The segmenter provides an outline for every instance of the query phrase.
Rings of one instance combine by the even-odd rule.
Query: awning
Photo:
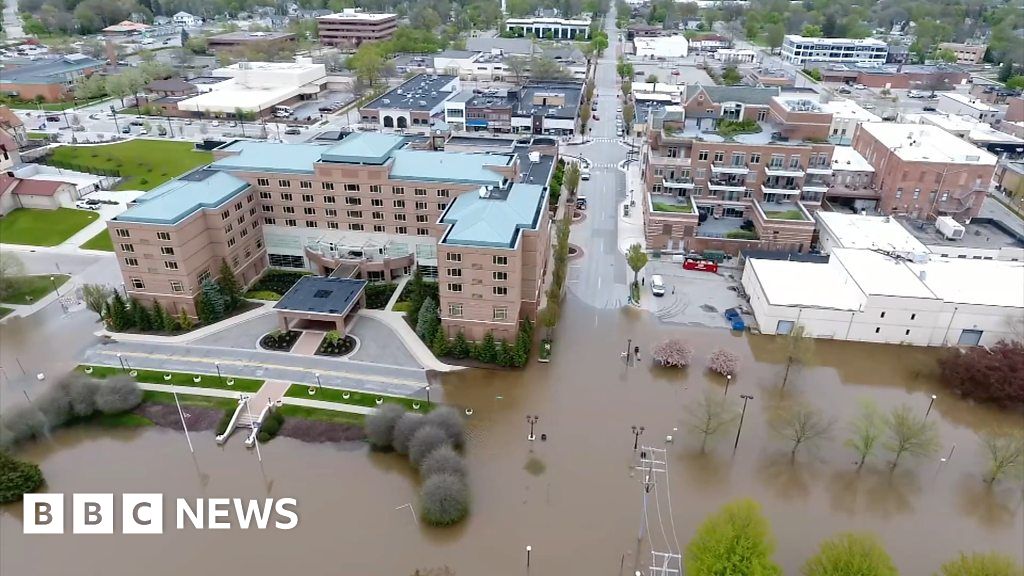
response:
[[[482,127],[488,127],[488,121],[484,119],[469,119],[466,124],[467,126]]]

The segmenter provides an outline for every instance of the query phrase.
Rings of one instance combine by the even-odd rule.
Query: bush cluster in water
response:
[[[411,463],[417,467],[424,481],[421,491],[421,516],[430,524],[444,526],[455,524],[465,518],[469,510],[469,492],[464,461],[457,451],[465,443],[465,432],[464,421],[457,411],[449,407],[441,407],[425,415],[408,412],[399,404],[387,404],[366,418],[365,431],[371,446],[377,450],[393,450],[400,454],[407,455]]]

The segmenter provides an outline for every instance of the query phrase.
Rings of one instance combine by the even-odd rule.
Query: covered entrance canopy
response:
[[[332,325],[340,334],[345,335],[348,318],[365,304],[365,292],[366,281],[346,278],[311,276],[304,276],[274,305],[282,330],[294,329],[298,324]]]

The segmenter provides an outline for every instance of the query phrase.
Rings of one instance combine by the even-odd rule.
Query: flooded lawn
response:
[[[368,453],[364,443],[308,444],[281,437],[264,447],[262,467],[237,437],[221,449],[209,433],[195,434],[196,457],[189,455],[183,435],[165,429],[107,432],[71,429],[20,453],[41,465],[53,492],[163,492],[169,497],[296,497],[299,503],[300,527],[291,531],[169,532],[160,537],[22,536],[19,506],[5,508],[0,516],[0,574],[126,574],[233,573],[303,569],[309,573],[406,575],[418,568],[448,565],[459,574],[525,574],[525,546],[532,546],[531,575],[633,573],[642,508],[641,474],[634,472],[633,425],[646,427],[640,443],[666,448],[670,484],[658,486],[658,506],[650,499],[651,527],[640,548],[646,570],[650,543],[685,547],[700,522],[727,501],[746,496],[761,501],[778,541],[777,560],[793,575],[822,539],[838,531],[868,530],[880,535],[904,575],[928,575],[960,550],[997,550],[1024,560],[1024,516],[1021,487],[1006,483],[991,490],[980,480],[985,463],[975,433],[992,424],[1024,426],[1020,418],[958,401],[934,385],[929,350],[818,341],[812,366],[796,369],[783,393],[779,388],[784,368],[779,342],[769,337],[734,336],[724,331],[662,326],[635,310],[599,312],[571,299],[557,334],[554,362],[518,372],[470,371],[443,377],[445,401],[472,408],[468,453],[473,500],[470,520],[451,530],[433,530],[416,525],[404,504],[416,501],[416,475],[401,457]],[[940,395],[929,417],[939,423],[941,449],[933,458],[903,461],[891,476],[881,452],[858,474],[854,452],[843,446],[847,420],[868,397],[885,409],[904,402],[925,413],[932,393]],[[751,395],[737,452],[732,450],[736,427],[731,425],[701,456],[698,437],[687,431],[685,407],[709,389],[724,393],[724,379],[704,372],[703,359],[720,345],[740,354],[742,363],[728,396]],[[794,466],[789,459],[789,445],[770,431],[766,419],[781,397],[809,402],[838,420],[831,438],[801,451]],[[693,367],[677,372],[652,366],[648,350],[670,335],[686,339],[695,349]],[[641,349],[641,364],[627,369],[619,357],[630,337]],[[527,414],[538,415],[536,443],[528,442]],[[939,464],[954,443],[957,447],[950,463]]]

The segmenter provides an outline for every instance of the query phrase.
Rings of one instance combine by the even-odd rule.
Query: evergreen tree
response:
[[[496,358],[495,362],[502,367],[511,367],[513,361],[511,349],[505,339],[499,341],[497,348]]]
[[[999,70],[998,76],[998,80],[1005,83],[1007,81],[1013,76],[1013,60],[1007,59],[1002,65]]]
[[[470,351],[469,348],[469,344],[463,332],[461,330],[457,335],[451,348],[450,352],[453,357],[457,359],[463,359],[469,356]]]
[[[412,279],[408,284],[409,298],[410,307],[408,312],[410,320],[414,318],[418,318],[419,312],[426,296],[425,291],[424,282],[421,270],[417,266]]]
[[[416,332],[419,337],[426,342],[431,342],[439,322],[438,312],[437,307],[432,297],[427,296],[423,301],[417,317]]]
[[[431,349],[434,355],[438,357],[442,357],[448,355],[449,351],[449,343],[444,331],[444,330],[439,328],[435,330],[433,340],[431,345]]]
[[[493,335],[491,332],[487,332],[482,341],[476,349],[476,359],[485,363],[495,363],[497,358],[497,346]]]
[[[162,327],[165,332],[172,332],[176,331],[179,327],[179,321],[177,317],[169,312],[165,311],[164,313]]]
[[[212,281],[208,279],[201,285],[201,295],[200,300],[197,306],[200,319],[205,324],[211,324],[223,318],[225,314],[226,306],[225,300],[218,286]]]
[[[525,365],[528,359],[531,346],[531,329],[527,320],[520,328],[517,338],[515,348],[513,352],[512,365],[516,367],[521,367]]]
[[[133,298],[131,301],[131,314],[134,326],[141,331],[147,331],[151,329],[152,325],[152,319],[148,309],[144,304]]]
[[[191,317],[187,314],[186,310],[182,309],[177,320],[177,325],[184,331],[190,331],[194,326],[194,322]]]
[[[225,259],[222,261],[219,271],[219,276],[217,284],[222,294],[226,300],[226,309],[231,310],[235,309],[242,299],[243,295],[242,288],[233,271]]]
[[[116,291],[108,305],[108,316],[110,328],[115,331],[122,331],[131,327],[132,321],[125,301],[120,292]]]
[[[153,330],[164,330],[167,318],[167,314],[159,302],[160,301],[155,301],[151,313],[151,326]]]

